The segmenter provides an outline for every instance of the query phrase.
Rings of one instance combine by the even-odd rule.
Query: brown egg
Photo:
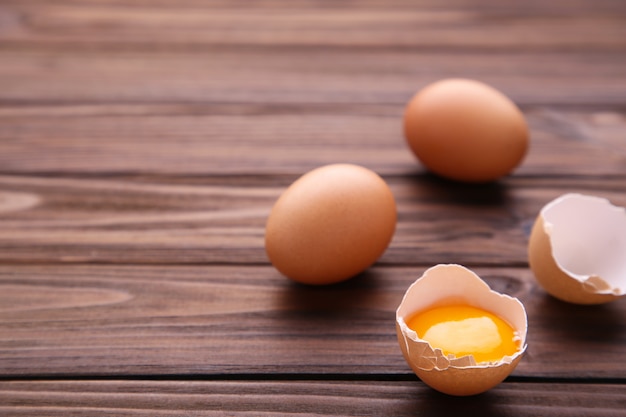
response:
[[[493,181],[510,173],[522,162],[528,147],[528,129],[524,116],[517,106],[507,97],[493,88],[477,81],[462,79],[447,79],[428,85],[414,96],[407,105],[404,116],[404,129],[406,139],[412,151],[427,168],[440,176],[459,181],[476,183]]]
[[[372,171],[360,166],[348,164],[333,164],[314,169],[298,179],[282,194],[273,207],[266,224],[265,246],[268,257],[277,270],[286,276],[301,283],[321,285],[334,283],[345,280],[363,271],[375,262],[385,251],[393,236],[397,218],[395,201],[391,191],[383,179]]]

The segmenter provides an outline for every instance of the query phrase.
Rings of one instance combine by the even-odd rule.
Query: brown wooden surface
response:
[[[529,230],[541,206],[564,192],[595,194],[626,207],[626,4],[621,0],[530,2],[404,0],[349,2],[214,1],[0,0],[0,415],[453,415],[457,414],[545,416],[626,415],[626,299],[595,307],[573,306],[554,300],[538,288],[528,267],[526,249]],[[529,317],[528,351],[512,376],[490,392],[471,398],[452,398],[432,391],[414,376],[402,358],[395,335],[394,312],[405,290],[425,269],[437,263],[461,263],[474,269],[496,290],[516,296],[525,304]],[[386,179],[398,201],[398,228],[389,248],[374,267],[351,281],[324,289],[297,285],[280,276],[268,263],[263,248],[264,222],[274,201],[293,180],[311,168],[331,162],[354,162],[374,169]],[[521,105],[531,128],[531,150],[515,174],[494,184],[470,187],[432,177],[412,157],[402,138],[401,115],[407,99],[428,82],[454,75],[479,79],[500,89]]]
[[[238,416],[278,415],[407,416],[436,415],[559,416],[613,416],[623,414],[623,388],[612,384],[579,384],[574,387],[561,383],[507,383],[479,396],[471,397],[452,397],[444,395],[411,381],[168,381],[86,380],[77,382],[69,381],[0,382],[0,411],[17,416],[44,415],[48,416],[89,415],[118,416],[147,416],[182,415],[181,410],[187,410],[188,415],[208,414]]]

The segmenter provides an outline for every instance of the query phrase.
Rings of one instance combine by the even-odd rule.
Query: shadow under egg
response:
[[[342,315],[376,305],[373,299],[377,288],[382,287],[382,278],[380,272],[369,269],[343,282],[325,285],[311,285],[303,284],[286,279],[285,285],[281,289],[279,297],[279,304],[286,310],[303,314],[326,315]]]
[[[451,180],[441,177],[436,174],[427,171],[423,173],[416,173],[411,176],[414,186],[419,188],[419,194],[423,196],[441,201],[449,204],[480,207],[500,206],[505,204],[510,200],[509,189],[506,182],[506,178],[495,181],[482,183],[469,183]]]
[[[543,329],[547,334],[559,335],[561,343],[566,344],[567,340],[588,344],[617,343],[626,344],[626,299],[617,300],[611,303],[596,305],[581,305],[569,303],[559,300],[547,294],[542,294],[530,309],[532,313],[529,317],[529,326],[539,329]]]
[[[428,416],[431,415],[451,416],[468,415],[478,415],[487,417],[505,415],[498,406],[498,399],[499,395],[496,393],[497,387],[491,390],[480,394],[469,396],[453,396],[438,392],[419,381],[417,382],[413,400],[405,403],[402,411],[402,415]]]

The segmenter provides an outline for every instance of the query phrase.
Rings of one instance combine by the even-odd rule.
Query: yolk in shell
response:
[[[513,355],[518,351],[519,345],[515,338],[515,332],[509,324],[495,315],[482,309],[466,305],[450,305],[429,309],[410,317],[407,322],[408,327],[414,330],[421,339],[427,341],[432,348],[439,348],[447,355],[453,355],[457,358],[468,355],[472,355],[477,363],[484,362],[495,362],[507,355]]]

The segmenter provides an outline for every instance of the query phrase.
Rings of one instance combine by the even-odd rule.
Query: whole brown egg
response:
[[[365,270],[381,256],[391,241],[396,225],[396,207],[394,197],[386,182],[376,173],[361,166],[349,164],[332,164],[315,169],[305,174],[288,187],[275,203],[266,223],[265,248],[269,259],[277,270],[294,281],[317,285],[334,283],[345,280]]]
[[[478,183],[494,181],[512,172],[524,159],[529,144],[527,124],[521,111],[509,98],[495,89],[481,82],[465,79],[447,79],[430,84],[417,93],[406,106],[404,117],[404,129],[407,142],[414,154],[432,172],[446,178],[464,182]]]

